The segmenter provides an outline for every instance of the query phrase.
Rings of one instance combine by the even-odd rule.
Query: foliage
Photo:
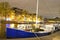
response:
[[[11,12],[10,6],[8,2],[1,2],[0,5],[0,14],[1,16],[5,16],[10,12]]]

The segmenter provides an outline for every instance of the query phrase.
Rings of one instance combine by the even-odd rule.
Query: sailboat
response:
[[[36,32],[26,31],[21,29],[25,27],[20,27],[20,29],[10,28],[7,27],[6,30],[6,34],[7,38],[25,38],[38,37],[50,35],[52,30],[48,31],[47,29],[47,31],[45,30]],[[39,0],[37,0],[37,4],[36,11],[36,27],[38,23],[37,23],[38,11],[38,4]],[[36,28],[38,28],[37,26]],[[24,26],[25,26],[25,25],[24,24]],[[18,27],[19,27],[19,26],[18,25]],[[28,27],[28,26],[27,25],[27,27]]]

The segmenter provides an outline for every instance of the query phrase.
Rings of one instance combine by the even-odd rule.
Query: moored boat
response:
[[[34,37],[38,36],[37,37],[45,36],[51,34],[51,32],[43,32],[45,31],[41,32],[43,31],[39,32],[29,32],[20,30],[9,28],[7,28],[7,33],[6,31],[7,38],[25,38]]]

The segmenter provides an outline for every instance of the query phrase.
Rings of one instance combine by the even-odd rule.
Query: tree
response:
[[[0,15],[1,19],[3,17],[7,18],[5,17],[9,15],[7,14],[10,14],[12,11],[8,2],[1,2],[0,5]],[[5,33],[6,31],[6,24],[5,23],[1,21],[1,28],[0,32],[1,30],[0,34],[1,32],[0,37],[2,38],[6,37]]]
[[[0,15],[1,17],[5,17],[9,14],[11,13],[9,12],[12,12],[11,8],[8,2],[1,2],[0,5]]]

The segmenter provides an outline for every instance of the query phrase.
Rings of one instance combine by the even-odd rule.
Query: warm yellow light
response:
[[[54,21],[48,21],[51,22],[56,22]]]
[[[10,17],[11,20],[15,18],[14,17],[12,14]]]
[[[11,15],[15,15],[15,13],[13,12],[11,12]]]
[[[14,24],[12,24],[11,23],[10,28],[14,28]]]
[[[29,21],[32,21],[30,18]]]
[[[21,15],[24,16],[26,15]]]

